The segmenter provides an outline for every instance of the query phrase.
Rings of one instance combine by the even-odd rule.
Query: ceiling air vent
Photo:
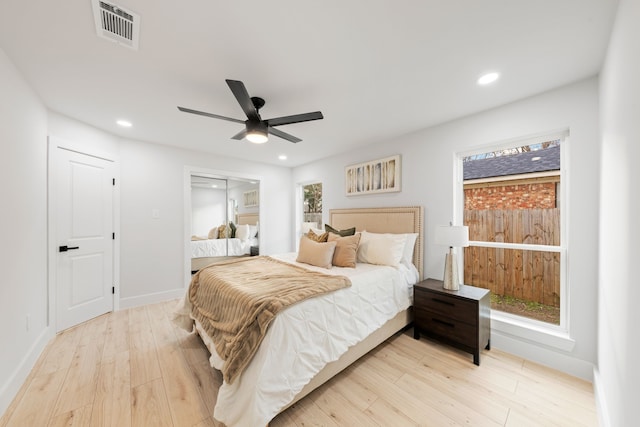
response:
[[[139,29],[140,17],[135,13],[114,4],[98,0],[93,0],[94,19],[97,33],[99,36],[126,46],[136,50],[138,49]]]

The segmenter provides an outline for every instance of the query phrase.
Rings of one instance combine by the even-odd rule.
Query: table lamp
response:
[[[443,283],[444,281],[444,288],[448,290],[458,290],[460,286],[456,256],[452,249],[455,247],[469,247],[469,235],[468,226],[456,226],[450,225],[448,226],[438,226],[435,231],[435,243],[439,245],[449,246],[449,252],[446,256]]]

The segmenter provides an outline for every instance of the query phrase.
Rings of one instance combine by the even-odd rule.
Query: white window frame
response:
[[[556,139],[561,139],[560,148],[561,157],[560,176],[560,196],[563,202],[560,211],[560,246],[470,241],[470,246],[553,252],[560,253],[560,324],[556,325],[492,309],[491,316],[491,325],[492,329],[502,333],[540,343],[567,351],[571,350],[576,342],[570,337],[569,310],[569,301],[570,297],[567,266],[568,252],[568,219],[569,208],[568,203],[569,173],[568,154],[570,146],[569,130],[562,130],[521,138],[516,138],[463,151],[454,154],[454,223],[462,224],[464,207],[463,158],[474,155],[504,149],[534,144]]]
[[[302,235],[302,231],[304,196],[304,187],[308,185],[319,183],[322,184],[321,180],[316,179],[314,180],[309,180],[297,183],[295,190],[295,223],[296,221],[294,232],[295,240],[294,247],[297,252],[299,248],[299,240]],[[320,228],[322,228],[322,224],[319,224]],[[323,221],[324,219],[324,211],[323,213]],[[324,185],[323,187],[323,193],[324,191]]]

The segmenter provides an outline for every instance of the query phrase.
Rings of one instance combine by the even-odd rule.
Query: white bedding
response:
[[[251,246],[258,246],[258,238],[241,239],[235,238],[230,238],[228,239],[218,239],[196,240],[191,240],[191,258],[211,257],[222,256],[238,256],[250,254],[250,250]],[[227,252],[227,241],[228,243],[228,254]]]
[[[397,314],[411,306],[412,288],[418,272],[405,266],[398,268],[358,263],[356,269],[335,267],[329,270],[295,262],[296,252],[274,257],[309,269],[350,277],[353,286],[329,294],[303,301],[284,310],[272,322],[260,347],[241,377],[232,384],[225,383],[220,387],[213,417],[229,426],[265,426],[284,407],[291,402],[300,391],[327,363],[337,360],[348,348],[361,341]],[[213,367],[220,369],[222,362],[200,325],[196,323],[196,327],[212,355],[210,361]],[[178,309],[178,313],[187,314],[190,308],[186,297]]]

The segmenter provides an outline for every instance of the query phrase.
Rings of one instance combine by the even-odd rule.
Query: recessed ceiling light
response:
[[[277,157],[281,160],[286,160],[287,158],[287,156],[285,155],[280,155]]]
[[[132,127],[132,123],[128,121],[124,120],[117,120],[117,124],[122,127]]]
[[[541,160],[541,157],[537,156],[535,157],[534,157],[530,160],[533,161],[537,161]]]
[[[477,84],[482,85],[487,85],[496,81],[499,77],[499,73],[495,72],[491,72],[483,75],[477,80]]]

